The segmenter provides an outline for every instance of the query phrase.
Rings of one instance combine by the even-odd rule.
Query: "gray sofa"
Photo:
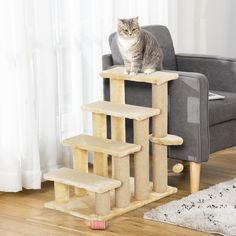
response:
[[[164,70],[171,71],[177,71],[179,74],[179,80],[169,82],[169,133],[178,135],[184,138],[184,144],[181,146],[174,146],[170,147],[168,153],[169,157],[190,162],[190,168],[191,192],[197,191],[199,187],[200,169],[200,164],[207,161],[210,153],[232,146],[236,145],[236,59],[227,58],[204,55],[176,54],[173,45],[172,39],[168,29],[164,26],[156,25],[143,27],[143,28],[149,31],[158,39],[164,54]],[[126,82],[126,103],[131,104],[151,107],[151,85],[144,83]],[[102,56],[103,69],[107,69],[113,66],[122,65],[123,61],[119,52],[116,41],[116,35],[114,32],[109,38],[111,54]],[[208,101],[208,90],[217,91],[217,93],[227,97],[223,100]],[[127,141],[132,141],[132,121],[126,120],[126,129]],[[104,99],[109,101],[109,81],[104,79]]]

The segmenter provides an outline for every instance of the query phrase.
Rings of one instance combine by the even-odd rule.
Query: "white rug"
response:
[[[169,203],[156,208],[144,214],[144,218],[147,219],[181,226],[205,232],[212,233],[217,233],[223,235],[232,236],[236,236],[236,179],[218,184],[214,186],[209,188],[190,195],[180,200],[173,201]]]

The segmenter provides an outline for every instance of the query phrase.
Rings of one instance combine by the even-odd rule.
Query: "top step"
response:
[[[97,193],[103,193],[112,190],[121,186],[121,182],[117,180],[100,176],[94,174],[88,173],[83,173],[73,169],[65,168],[61,168],[52,171],[43,175],[44,179],[68,185],[86,189],[86,190]]]
[[[100,72],[100,76],[104,78],[107,78],[121,80],[125,80],[139,82],[151,83],[152,84],[161,85],[169,81],[173,80],[178,79],[178,74],[176,73],[167,72],[161,71],[157,71],[153,73],[148,75],[143,73],[139,73],[136,75],[132,76],[124,74],[124,67],[117,67],[110,69]]]
[[[127,118],[129,119],[140,120],[144,120],[146,119],[160,114],[160,109],[148,108],[146,107],[123,104],[112,102],[103,101],[100,101],[96,102],[81,106],[82,110],[88,111],[96,113],[105,114],[110,116]]]

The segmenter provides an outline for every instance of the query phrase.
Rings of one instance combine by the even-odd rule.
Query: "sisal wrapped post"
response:
[[[143,200],[148,198],[150,193],[149,188],[149,119],[144,119],[146,120],[138,121],[134,120],[134,143],[142,146],[141,151],[138,152],[134,154],[134,186],[135,198],[138,200]]]
[[[58,203],[66,203],[68,202],[70,197],[69,192],[69,185],[64,184],[60,183],[54,182],[55,199],[55,201]]]
[[[73,168],[81,172],[88,173],[88,154],[86,150],[84,150],[77,148],[73,148]],[[87,193],[86,189],[78,188],[75,187],[75,195],[79,197],[85,196]]]
[[[110,213],[111,206],[110,201],[110,191],[108,191],[104,193],[95,193],[95,211],[97,215],[106,215]]]
[[[119,103],[124,104],[125,102],[125,81],[123,80],[110,79],[110,101]],[[125,118],[113,117],[111,117],[111,134],[112,140],[119,141],[125,141]],[[112,157],[112,176],[114,176],[114,164],[115,160],[113,159],[116,157]]]
[[[114,157],[114,178],[121,181],[122,182],[122,186],[118,188],[115,189],[115,204],[117,208],[127,207],[129,205],[130,201],[130,158],[128,154],[127,156],[120,158],[118,158]]]
[[[101,176],[108,176],[108,163],[107,156],[104,154],[95,152],[94,154],[93,165],[93,173]],[[104,138],[106,138],[106,115],[102,114],[94,113],[92,114],[93,126],[93,135],[97,137]]]
[[[152,108],[159,108],[161,111],[160,115],[156,116],[152,118],[152,132],[154,137],[164,137],[167,135],[168,115],[168,85],[169,84],[165,83],[159,86],[155,84],[152,85]],[[153,181],[153,191],[160,193],[167,191],[168,174],[167,146],[152,143],[152,159]]]

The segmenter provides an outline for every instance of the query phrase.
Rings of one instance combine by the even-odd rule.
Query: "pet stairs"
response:
[[[167,161],[167,145],[182,145],[183,139],[175,135],[167,134],[168,96],[168,81],[174,80],[178,78],[178,74],[165,72],[156,72],[150,75],[140,74],[133,76],[125,75],[123,66],[100,72],[101,77],[110,79],[110,102],[100,101],[82,106],[82,110],[92,112],[93,130],[93,136],[87,135],[80,135],[64,140],[64,144],[71,146],[73,154],[73,169],[63,168],[45,174],[44,178],[55,182],[55,201],[44,204],[48,208],[57,210],[88,220],[108,220],[116,216],[120,215],[177,192],[176,188],[167,185],[167,180],[168,176]],[[152,84],[152,108],[129,105],[125,104],[125,94],[124,86],[125,80],[150,83]],[[134,124],[134,144],[125,143],[125,118],[132,119]],[[152,141],[152,161],[153,183],[149,181],[149,141]],[[93,151],[93,174],[88,173],[88,151]],[[106,116],[111,116],[111,129],[112,139],[106,139],[107,128],[106,123]],[[108,155],[112,155],[112,178],[108,178]],[[134,160],[134,177],[130,178],[130,156],[132,153]],[[69,193],[69,185],[74,187],[74,197],[70,198]],[[149,121],[152,116],[152,136],[149,135]]]

